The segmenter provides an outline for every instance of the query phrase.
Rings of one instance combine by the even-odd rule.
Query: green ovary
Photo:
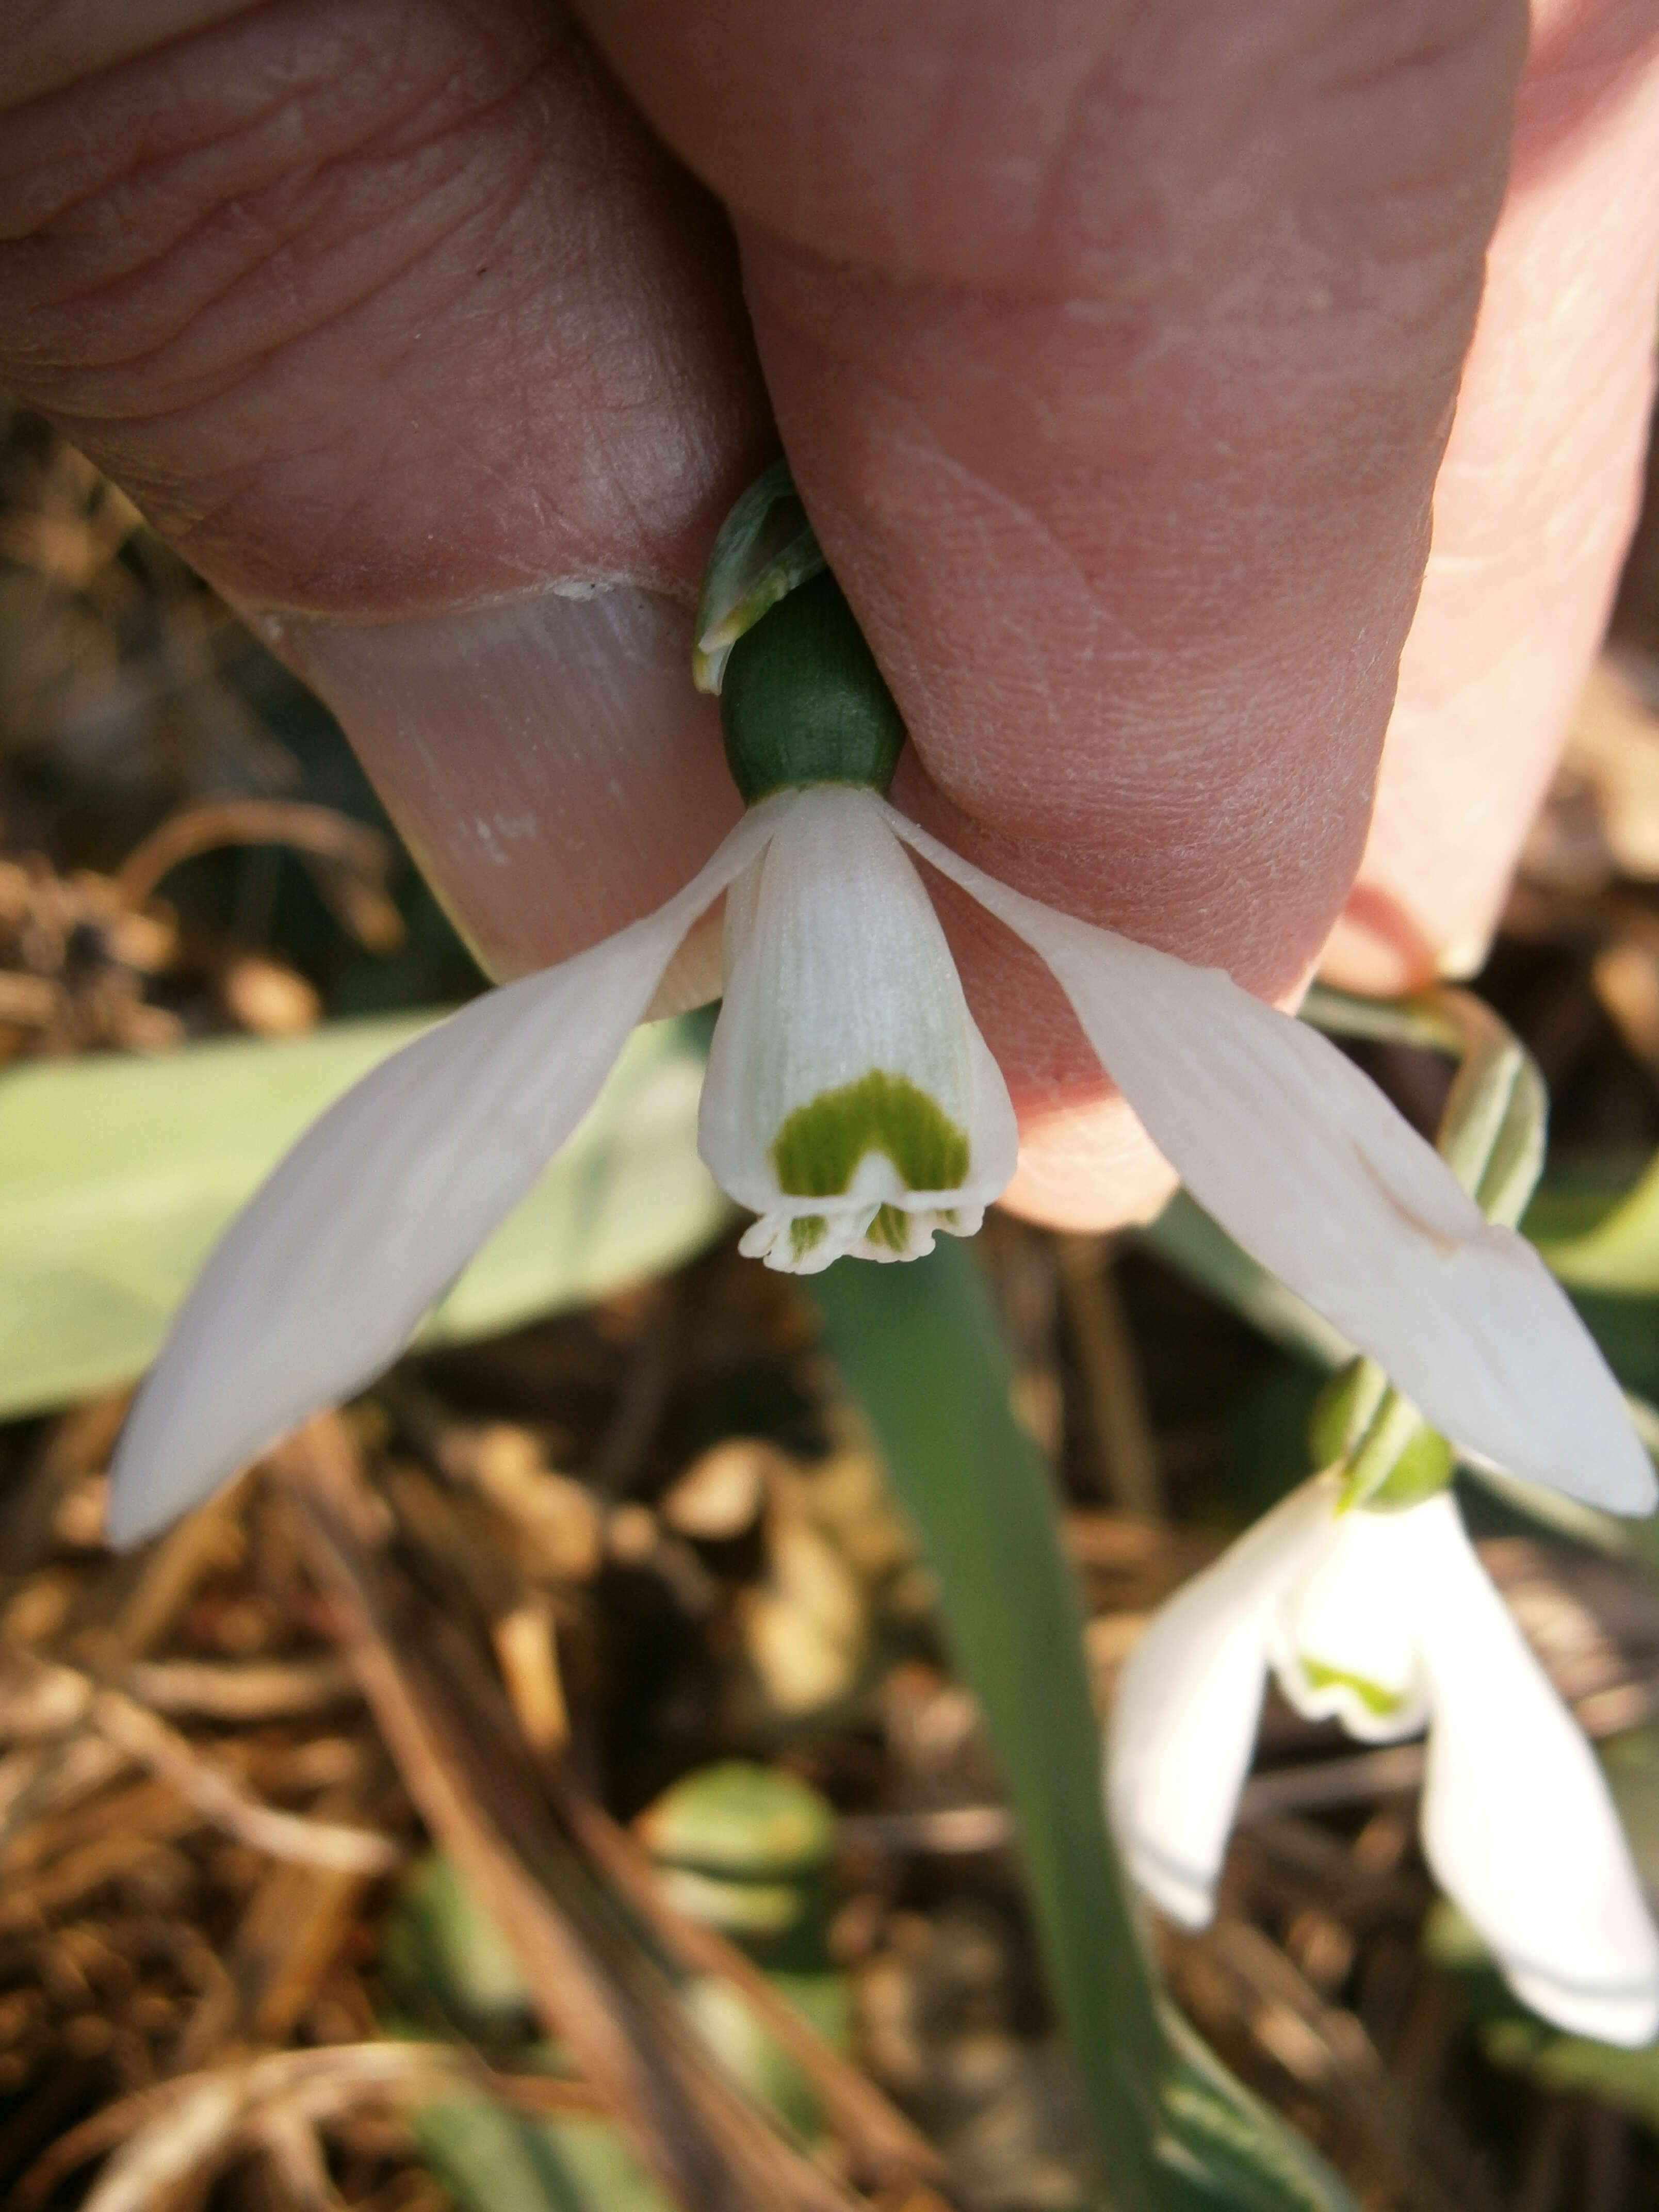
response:
[[[863,1158],[872,1151],[885,1155],[908,1189],[933,1191],[960,1187],[970,1164],[969,1139],[929,1096],[904,1077],[874,1069],[856,1081],[824,1092],[787,1116],[770,1150],[781,1191],[792,1196],[824,1198],[845,1195]]]
[[[1302,1671],[1313,1689],[1340,1687],[1352,1692],[1370,1713],[1381,1720],[1399,1711],[1405,1701],[1403,1694],[1393,1692],[1355,1673],[1330,1666],[1304,1655],[1298,1659]]]

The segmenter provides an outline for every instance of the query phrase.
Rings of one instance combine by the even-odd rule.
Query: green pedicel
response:
[[[1310,1449],[1316,1467],[1328,1467],[1351,1455],[1376,1412],[1385,1385],[1366,1362],[1356,1360],[1331,1378],[1319,1395],[1309,1421]],[[1382,1483],[1363,1500],[1363,1510],[1379,1513],[1409,1510],[1450,1486],[1455,1472],[1455,1453],[1444,1437],[1423,1425],[1408,1438]]]
[[[886,792],[905,739],[905,725],[835,577],[824,571],[792,590],[738,639],[726,664],[720,702],[727,763],[745,803],[752,805],[778,789],[823,783],[855,784]]]

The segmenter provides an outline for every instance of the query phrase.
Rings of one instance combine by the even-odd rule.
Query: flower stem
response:
[[[1469,993],[1445,987],[1398,1003],[1369,1001],[1316,987],[1303,1008],[1306,1018],[1332,1033],[1405,1043],[1451,1054],[1459,1063],[1436,1136],[1437,1148],[1488,1219],[1511,1228],[1518,1223],[1543,1169],[1548,1100],[1541,1076],[1527,1049],[1496,1014]],[[1360,1507],[1382,1489],[1413,1437],[1425,1426],[1419,1414],[1369,1361],[1364,1364],[1376,1403],[1349,1455],[1342,1510]]]
[[[1231,2079],[1166,2007],[1103,1812],[1101,1739],[1083,1661],[1083,1609],[1060,1541],[1051,1473],[1011,1411],[1012,1367],[988,1290],[971,1254],[945,1238],[929,1258],[898,1267],[842,1262],[803,1284],[823,1316],[830,1347],[875,1433],[896,1497],[917,1528],[939,1590],[939,1613],[956,1664],[977,1699],[1016,1819],[1036,1930],[1097,2150],[1103,2198],[1118,2212],[1195,2212],[1198,2205],[1251,2207],[1254,2212],[1352,2212],[1346,2192],[1304,2143]]]

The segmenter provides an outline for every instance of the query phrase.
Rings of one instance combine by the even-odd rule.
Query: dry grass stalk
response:
[[[1063,1237],[1056,1240],[1056,1254],[1066,1317],[1086,1392],[1090,1425],[1095,1437],[1106,1495],[1119,1513],[1161,1521],[1166,1510],[1161,1468],[1121,1299],[1111,1271],[1111,1252],[1090,1237]]]
[[[170,1787],[149,1782],[112,1801],[100,1801],[95,1832],[87,1840],[51,1855],[33,1875],[21,1878],[9,1863],[9,1875],[0,1902],[0,1935],[27,1929],[43,1918],[64,1912],[149,1856],[156,1845],[171,1842],[199,1826],[199,1817]]]
[[[334,2186],[315,2125],[290,2105],[279,2104],[249,2123],[246,2131],[251,2143],[267,2161],[282,2198],[293,2212],[345,2212],[344,2201]]]
[[[417,2104],[462,2092],[489,2094],[530,2112],[592,2114],[597,2101],[585,2085],[550,2076],[505,2076],[450,2045],[378,2041],[269,2054],[182,2076],[106,2107],[56,2142],[21,2180],[12,2196],[12,2212],[37,2212],[76,2168],[107,2152],[113,2152],[84,2203],[83,2212],[151,2212],[186,2181],[214,2172],[272,2124],[327,2123],[366,2103]]]
[[[858,2200],[770,2125],[727,2081],[697,2040],[671,1986],[620,1927],[550,1819],[509,1729],[465,1678],[469,1656],[460,1638],[445,1637],[441,1677],[416,1637],[398,1627],[395,1584],[362,1543],[359,1468],[349,1440],[337,1419],[314,1420],[276,1459],[301,1512],[314,1573],[339,1613],[343,1644],[410,1794],[428,1825],[510,1939],[543,2021],[569,2048],[647,2164],[680,2203],[711,2212],[772,2203],[808,2212],[846,2212]]]
[[[16,1735],[64,1732],[84,1724],[120,1757],[169,1784],[192,1811],[239,1840],[268,1855],[345,1873],[378,1875],[391,1871],[403,1854],[392,1840],[364,1829],[278,1810],[264,1804],[179,1732],[123,1690],[100,1686],[79,1669],[14,1654],[0,1692],[0,1726]],[[51,1767],[44,1762],[27,1784],[33,1811],[41,1811],[40,1785],[50,1772],[61,1786],[71,1747]],[[107,1762],[94,1755],[85,1786],[95,1786],[106,1777]]]
[[[119,1691],[101,1688],[94,1692],[88,1715],[90,1724],[131,1759],[170,1784],[195,1812],[241,1842],[269,1856],[345,1874],[379,1875],[391,1871],[402,1859],[402,1850],[392,1838],[363,1828],[282,1811],[264,1804],[201,1753],[183,1735]]]
[[[119,1676],[119,1686],[153,1711],[216,1721],[249,1723],[309,1714],[356,1698],[356,1685],[349,1669],[335,1656],[258,1663],[177,1661],[132,1663]]]
[[[384,890],[392,849],[383,834],[326,806],[284,800],[239,799],[201,803],[172,815],[129,854],[114,878],[119,895],[130,908],[141,908],[166,874],[186,859],[228,844],[283,844],[323,866],[319,884],[349,928],[373,950],[394,950],[403,938],[402,920]]]
[[[1425,2159],[1419,2131],[1420,2105],[1403,2100],[1364,2027],[1353,2013],[1324,2002],[1280,1948],[1250,1923],[1223,1915],[1204,1939],[1207,1960],[1234,1978],[1249,2030],[1264,2051],[1304,2087],[1315,2090],[1363,2145],[1362,2163],[1411,2212],[1480,2212],[1477,2199],[1449,2187],[1440,2161]]]
[[[834,2051],[745,1954],[717,1932],[688,1918],[668,1902],[647,1856],[581,1785],[562,1753],[568,1731],[548,1605],[517,1583],[512,1561],[490,1542],[489,1528],[476,1512],[411,1469],[398,1468],[392,1485],[393,1493],[429,1553],[457,1573],[489,1626],[510,1703],[558,1813],[574,1840],[684,1969],[715,1974],[737,1987],[805,2073],[843,2143],[853,2174],[880,2190],[944,2181],[944,2166],[937,2154],[866,2076]]]
[[[865,2075],[831,2049],[744,1954],[717,1931],[688,1917],[666,1899],[652,1864],[632,1838],[583,1788],[567,1764],[549,1766],[550,1787],[573,1834],[683,1966],[721,1977],[738,1989],[806,2075],[844,2142],[854,2171],[878,2189],[904,2189],[922,2182],[943,2185],[945,2164],[933,2148]]]

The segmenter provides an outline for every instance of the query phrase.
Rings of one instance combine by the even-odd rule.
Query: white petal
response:
[[[208,1496],[222,1480],[317,1409],[354,1390],[391,1360],[492,1229],[525,1194],[587,1110],[685,931],[787,813],[787,798],[750,811],[696,878],[659,910],[556,968],[485,994],[386,1061],[326,1112],[286,1158],[223,1237],[192,1290],[128,1420],[113,1465],[109,1527],[112,1541],[131,1543]]]
[[[1286,1698],[1309,1718],[1336,1718],[1350,1734],[1367,1741],[1394,1741],[1421,1731],[1429,1717],[1428,1686],[1414,1635],[1413,1577],[1424,1525],[1419,1510],[1387,1513],[1334,1510],[1340,1491],[1331,1486],[1332,1517],[1325,1540],[1291,1585],[1269,1636],[1269,1655]]]
[[[1511,1985],[1526,2003],[1565,2030],[1626,2045],[1647,2043],[1659,2032],[1659,1942],[1610,1793],[1595,1758],[1475,1557],[1451,1500],[1445,1496],[1413,1511],[1426,1529],[1413,1582],[1419,1641],[1431,1680],[1433,1708],[1422,1823],[1425,1852],[1437,1878],[1496,1954]]]
[[[705,1083],[698,1139],[702,1155],[722,1188],[763,1218],[744,1245],[775,1264],[811,1271],[843,1249],[880,1257],[917,1256],[940,1227],[967,1232],[1013,1175],[1018,1139],[1005,1084],[968,1011],[945,936],[915,869],[889,829],[883,804],[866,790],[825,785],[801,792],[763,857],[732,890],[726,930],[728,979]]]
[[[866,1236],[878,1212],[878,1201],[858,1208],[815,1215],[776,1207],[758,1218],[741,1237],[738,1249],[743,1256],[760,1259],[776,1270],[800,1274],[818,1273],[842,1257],[862,1256]]]
[[[884,1263],[923,1258],[933,1250],[938,1232],[969,1237],[982,1226],[983,1206],[962,1205],[928,1211],[908,1203],[900,1207],[878,1200],[823,1212],[803,1212],[798,1205],[775,1206],[762,1216],[743,1234],[738,1249],[743,1256],[760,1259],[776,1270],[799,1274],[818,1273],[842,1257],[856,1257]]]
[[[1107,1796],[1112,1824],[1136,1882],[1171,1917],[1194,1928],[1207,1922],[1241,1787],[1250,1762],[1265,1682],[1270,1626],[1291,1583],[1328,1537],[1335,1492],[1322,1478],[1302,1486],[1158,1610],[1125,1664],[1117,1684],[1108,1741]]]
[[[1436,1428],[1515,1473],[1621,1513],[1650,1511],[1659,1492],[1613,1378],[1543,1261],[1517,1234],[1487,1224],[1443,1162],[1348,1059],[1314,1030],[1255,1000],[1218,969],[1202,969],[1024,898],[895,814],[903,837],[1036,950],[1059,980],[1101,1060],[1196,1199],[1263,1264],[1378,1361]]]

